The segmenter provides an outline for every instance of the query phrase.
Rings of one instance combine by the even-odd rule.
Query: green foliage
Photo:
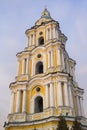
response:
[[[69,130],[67,126],[67,124],[65,118],[62,116],[60,116],[59,119],[59,124],[57,130]]]
[[[76,117],[72,127],[72,130],[82,130],[81,125],[81,123],[77,121],[77,119]]]

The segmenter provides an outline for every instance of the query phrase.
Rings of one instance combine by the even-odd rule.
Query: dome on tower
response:
[[[45,23],[53,20],[50,15],[50,13],[47,9],[46,7],[42,13],[41,18],[34,24],[38,25],[42,25],[40,24]]]
[[[51,18],[50,13],[47,9],[46,7],[45,10],[42,12],[42,16],[40,17],[45,18]]]

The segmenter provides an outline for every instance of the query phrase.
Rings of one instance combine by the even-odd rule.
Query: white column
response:
[[[63,71],[65,69],[64,58],[64,54],[62,49],[62,61]]]
[[[76,98],[77,104],[77,115],[80,116],[80,107],[79,100],[79,96],[77,94]]]
[[[72,91],[72,87],[69,83],[69,103],[70,107],[74,108],[73,107],[73,100]]]
[[[33,43],[33,35],[31,33],[31,47]]]
[[[22,74],[26,73],[25,72],[25,59],[23,59],[22,62]]]
[[[56,27],[56,38],[59,39],[58,33],[58,29]]]
[[[17,102],[16,107],[16,112],[20,112],[21,99],[21,90],[18,90],[17,93],[17,100],[16,104]]]
[[[54,26],[53,29],[53,38],[56,38],[56,31]]]
[[[27,42],[27,47],[29,47],[30,41],[30,37],[28,35]]]
[[[48,68],[49,68],[51,64],[50,61],[51,63],[51,59],[50,56],[51,58],[51,53],[49,51],[48,54]]]
[[[30,37],[29,46],[31,46],[31,34]]]
[[[35,73],[35,67],[36,67],[34,62],[34,58],[32,58],[32,77]]]
[[[50,107],[53,107],[54,105],[54,92],[53,83],[50,83]]]
[[[58,62],[58,66],[62,65],[61,64],[61,54],[60,49],[59,47],[57,53],[58,51],[58,59],[57,57]]]
[[[29,59],[27,57],[26,62],[26,74],[29,74]]]
[[[14,92],[11,92],[11,96],[10,103],[10,113],[13,113],[14,112],[13,108],[14,110]]]
[[[51,67],[53,67],[54,63],[54,52],[52,48],[51,55]]]
[[[65,106],[69,106],[69,101],[68,88],[66,81],[64,84],[64,100]]]
[[[26,41],[26,46],[29,47],[29,36],[27,36]]]
[[[50,130],[53,130],[53,128],[50,128]]]
[[[84,116],[84,112],[83,101],[83,97],[80,98],[81,108],[81,112],[82,116]]]
[[[67,58],[66,63],[67,69],[67,73],[69,73],[69,62]]]
[[[57,94],[58,106],[63,106],[63,104],[62,93],[62,89],[61,82],[58,82],[57,90]]]
[[[52,39],[52,31],[50,26],[50,39]]]
[[[75,66],[73,66],[73,80],[75,81],[76,80],[75,73]]]
[[[22,108],[22,112],[26,112],[26,101],[27,99],[26,100],[27,96],[26,98],[27,94],[26,96],[27,92],[26,90],[23,90],[23,103]]]
[[[49,98],[49,94],[48,89],[48,83],[46,86],[46,108],[50,107],[49,106],[49,100],[48,102]]]
[[[35,34],[33,34],[33,41],[32,45],[36,44],[35,43]]]
[[[48,39],[48,29],[46,29],[46,42]]]
[[[53,26],[51,29],[51,35],[52,35],[51,39],[53,39]]]

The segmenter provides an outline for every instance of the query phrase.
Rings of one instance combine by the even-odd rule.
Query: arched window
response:
[[[42,37],[40,37],[38,41],[39,45],[43,45],[44,43],[44,38]]]
[[[36,65],[35,74],[38,74],[43,73],[43,64],[40,60]]]
[[[43,98],[41,96],[37,96],[35,99],[35,103],[34,101],[35,105],[35,109],[34,107],[35,113],[43,112]]]

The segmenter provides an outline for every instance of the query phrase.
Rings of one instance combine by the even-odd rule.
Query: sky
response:
[[[87,87],[87,0],[0,0],[0,51],[0,130],[3,130],[2,125],[3,127],[3,122],[7,121],[7,116],[9,112],[10,97],[10,93],[9,84],[14,81],[15,81],[15,77],[17,74],[17,59],[16,54],[21,51],[23,51],[26,45],[26,40],[25,31],[35,24],[35,23],[41,16],[41,14],[45,7],[47,7],[50,12],[52,18],[59,22],[61,31],[66,35],[68,39],[66,45],[66,49],[70,57],[76,60],[76,78],[79,85],[79,87],[83,88],[85,93],[84,94],[84,102],[85,116],[87,116]]]

